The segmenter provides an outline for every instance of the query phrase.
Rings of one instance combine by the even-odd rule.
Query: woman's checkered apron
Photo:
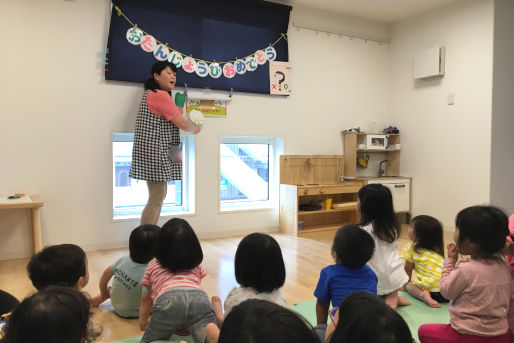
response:
[[[174,163],[172,157],[176,154],[180,153],[180,138],[179,129],[171,122],[162,117],[151,112],[146,103],[146,96],[150,90],[147,90],[143,95],[136,120],[132,159],[132,163],[130,173],[131,178],[155,182],[159,181],[182,180],[182,162]]]

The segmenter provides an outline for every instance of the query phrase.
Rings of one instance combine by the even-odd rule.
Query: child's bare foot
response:
[[[437,301],[432,298],[429,291],[424,291],[423,294],[423,298],[425,299],[420,299],[427,303],[430,307],[435,308],[440,308],[441,306]]]
[[[384,296],[384,301],[391,309],[396,310],[398,305],[398,297],[397,292],[393,292]]]
[[[400,296],[398,296],[398,303],[397,301],[398,306],[404,306],[411,305],[411,302],[408,300]]]
[[[213,323],[209,323],[206,327],[206,342],[209,343],[217,343],[219,338],[220,331],[217,325]]]
[[[215,315],[215,316],[218,326],[221,326],[222,320],[223,322],[223,311],[221,299],[217,296],[212,296],[211,300],[213,307]]]

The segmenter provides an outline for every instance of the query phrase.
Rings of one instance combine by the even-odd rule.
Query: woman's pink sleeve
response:
[[[148,91],[146,99],[147,105],[151,111],[155,114],[164,118],[169,121],[181,115],[179,110],[168,93],[161,90],[157,90],[156,92],[152,91]]]

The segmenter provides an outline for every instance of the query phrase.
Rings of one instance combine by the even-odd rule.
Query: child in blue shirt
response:
[[[347,296],[356,291],[365,291],[377,295],[377,284],[378,280],[376,275],[370,267],[365,264],[371,259],[374,252],[375,246],[373,239],[370,234],[363,230],[357,225],[348,225],[339,229],[335,234],[331,251],[335,264],[323,268],[316,288],[314,294],[317,299],[316,310],[317,324],[326,324],[328,315],[329,306],[331,301],[333,307],[338,307]]]
[[[142,291],[141,281],[145,272],[148,262],[154,257],[153,250],[155,240],[160,229],[158,225],[145,224],[134,229],[131,233],[129,240],[129,250],[130,254],[122,257],[113,264],[105,269],[99,281],[100,294],[92,298],[91,302],[93,306],[97,306],[106,300],[110,298],[115,312],[120,316],[126,318],[137,318],[139,314],[139,309]],[[112,277],[112,287],[107,286]]]

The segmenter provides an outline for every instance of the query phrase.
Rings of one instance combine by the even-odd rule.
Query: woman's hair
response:
[[[361,221],[360,225],[367,225],[371,223],[373,226],[373,233],[382,240],[390,243],[394,242],[400,234],[400,226],[395,215],[393,205],[392,195],[389,189],[381,184],[368,184],[360,189],[358,193],[358,198],[360,203]]]
[[[288,309],[273,303],[267,301],[255,299],[250,299],[234,307],[224,320],[220,330],[218,343],[320,343],[319,339],[308,322],[297,314]]]
[[[483,258],[493,258],[501,255],[505,244],[506,238],[509,233],[508,224],[508,216],[500,209],[493,206],[472,206],[462,210],[457,214],[456,221],[456,226],[459,231],[459,235],[457,245],[461,247],[463,242],[467,240],[478,248],[477,254]]]
[[[413,339],[408,326],[399,314],[388,306],[384,302],[380,297],[364,291],[357,291],[346,297],[342,302],[339,308],[339,319],[334,332],[328,339],[327,343],[412,343]]]
[[[83,293],[70,287],[58,286],[50,286],[24,299],[12,313],[7,326],[6,334],[2,342],[11,343],[76,343],[93,342],[99,335],[101,330],[94,329],[90,321],[91,314],[89,301]]]
[[[286,274],[284,262],[280,247],[275,239],[268,235],[260,233],[252,233],[243,238],[239,244],[235,256],[235,274],[237,282],[244,287],[252,287],[259,292],[270,292],[283,286]]]
[[[129,240],[129,247],[130,257],[133,262],[141,264],[147,264],[154,256],[154,252],[153,254],[155,240],[158,234],[160,229],[157,225],[146,224],[138,227],[134,229],[131,233]]]
[[[57,285],[75,287],[80,277],[86,276],[86,255],[82,248],[73,244],[61,244],[59,245],[47,246],[36,254],[32,256],[27,266],[28,274],[35,288],[40,289],[52,285]]]
[[[335,234],[333,242],[332,249],[337,255],[342,266],[355,269],[361,268],[370,260],[373,255],[375,247],[374,241],[370,234],[363,230],[357,225],[354,224],[341,227]]]
[[[164,224],[156,239],[155,246],[155,256],[161,265],[163,267],[174,273],[182,271],[190,270],[200,265],[203,259],[203,252],[199,241],[193,229],[186,220],[179,218],[173,218]]]
[[[433,251],[444,257],[444,252],[443,229],[442,225],[436,218],[426,215],[420,215],[412,218],[411,222],[413,227],[415,237],[413,247],[416,252],[419,252],[419,249],[422,248]]]
[[[144,89],[146,90],[150,90],[155,91],[159,89],[160,89],[160,87],[158,83],[154,78],[154,73],[159,74],[167,67],[170,67],[176,74],[177,70],[177,69],[176,65],[166,60],[164,61],[159,61],[153,64],[151,70],[151,77],[146,80],[144,84]]]

